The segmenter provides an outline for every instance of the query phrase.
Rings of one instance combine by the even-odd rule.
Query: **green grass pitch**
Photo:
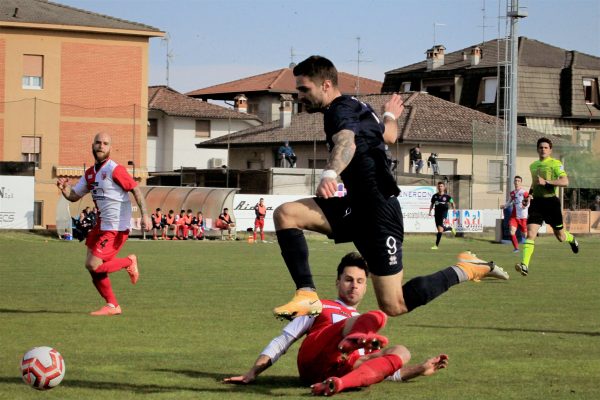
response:
[[[0,232],[0,399],[213,399],[308,398],[310,391],[298,383],[295,361],[298,344],[253,385],[243,387],[221,384],[220,379],[245,372],[272,337],[285,325],[271,316],[271,309],[289,300],[294,288],[276,244],[210,241],[162,242],[130,240],[120,254],[137,253],[142,277],[136,286],[132,286],[125,271],[110,275],[124,313],[119,317],[105,318],[86,315],[103,304],[84,267],[85,245],[26,233]],[[389,319],[383,334],[410,349],[415,362],[440,353],[449,354],[450,367],[433,376],[406,383],[385,382],[360,391],[338,394],[341,399],[600,399],[600,277],[600,248],[597,237],[580,237],[581,252],[573,256],[568,245],[559,243],[552,237],[538,238],[528,278],[520,277],[512,267],[520,258],[511,252],[511,246],[491,243],[490,237],[444,238],[438,251],[430,251],[433,235],[408,235],[404,245],[405,280],[451,265],[458,251],[470,249],[483,258],[493,259],[512,275],[509,281],[486,280],[458,285],[431,303],[407,315]],[[58,387],[42,394],[26,386],[20,379],[19,364],[22,356],[29,348],[42,345],[54,346],[66,358],[66,377]],[[354,248],[350,245],[336,245],[320,235],[309,236],[311,264],[321,298],[334,296],[335,267],[341,256]],[[371,287],[360,310],[377,308]]]

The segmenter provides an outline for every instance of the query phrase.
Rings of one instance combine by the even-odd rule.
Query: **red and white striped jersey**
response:
[[[526,208],[523,205],[523,200],[528,197],[528,191],[522,188],[518,190],[514,190],[510,192],[510,198],[506,205],[507,207],[512,205],[512,210],[511,217],[514,218],[523,219],[528,217],[528,204]]]
[[[128,192],[135,188],[137,184],[129,174],[124,167],[109,159],[105,161],[98,171],[95,170],[95,166],[89,167],[73,189],[80,197],[90,192],[98,211],[98,222],[102,231],[124,231],[130,229],[132,212],[131,203]]]

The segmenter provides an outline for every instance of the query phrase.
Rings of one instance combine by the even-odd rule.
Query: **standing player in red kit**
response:
[[[133,284],[137,282],[139,275],[136,255],[132,254],[124,258],[115,258],[127,239],[130,231],[130,223],[132,211],[128,192],[132,192],[141,212],[142,217],[141,226],[143,230],[148,231],[152,227],[144,197],[136,183],[123,166],[110,159],[111,137],[105,133],[99,133],[95,136],[92,146],[92,150],[95,160],[94,166],[88,168],[77,184],[73,188],[65,177],[57,179],[57,185],[66,199],[72,202],[77,201],[86,194],[90,192],[98,211],[98,222],[86,238],[87,256],[85,265],[91,274],[93,283],[100,294],[105,300],[107,304],[90,314],[97,316],[107,316],[121,314],[121,309],[113,292],[112,287],[108,274],[125,268]]]
[[[289,348],[295,342],[306,334],[298,353],[297,361],[300,378],[305,384],[310,384],[314,395],[331,395],[347,389],[368,386],[386,379],[394,381],[405,381],[415,377],[431,375],[448,364],[448,357],[444,354],[428,359],[423,364],[406,365],[410,359],[410,353],[406,347],[398,345],[379,350],[389,342],[387,338],[376,333],[385,326],[387,316],[381,311],[371,311],[361,315],[356,308],[366,293],[368,270],[364,259],[358,252],[352,252],[343,257],[338,267],[336,284],[338,291],[338,300],[323,300],[323,310],[317,317],[301,316],[296,318],[283,329],[282,334],[273,339],[261,353],[254,364],[246,374],[223,379],[225,383],[246,384],[253,382],[257,376],[276,362]]]
[[[260,230],[261,240],[263,242],[265,242],[264,229],[265,218],[267,209],[264,203],[264,198],[260,198],[258,203],[254,206],[255,216],[253,239],[255,243],[257,236],[257,231]]]

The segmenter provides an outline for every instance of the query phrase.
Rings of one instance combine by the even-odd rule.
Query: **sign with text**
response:
[[[2,175],[0,178],[0,229],[33,229],[34,223],[33,219],[34,209],[34,176],[8,176]]]
[[[262,197],[267,210],[265,220],[265,232],[275,232],[273,220],[273,211],[280,205],[286,202],[294,201],[303,198],[311,197],[304,195],[271,195],[249,194],[235,194],[233,202],[233,214],[237,231],[244,231],[249,228],[254,229],[255,213],[254,208]]]

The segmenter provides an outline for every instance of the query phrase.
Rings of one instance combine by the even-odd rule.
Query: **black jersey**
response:
[[[399,189],[389,167],[389,161],[385,153],[385,145],[383,140],[384,126],[370,106],[353,97],[344,95],[334,99],[330,105],[324,110],[324,128],[329,152],[334,148],[333,136],[342,130],[349,130],[354,132],[356,149],[355,153],[350,163],[340,175],[347,189],[348,195],[352,201],[361,201],[374,198],[382,200],[399,194]]]
[[[434,206],[434,210],[436,214],[440,213],[446,215],[449,208],[449,204],[453,201],[451,196],[447,194],[442,194],[436,193],[431,197],[431,202]]]

